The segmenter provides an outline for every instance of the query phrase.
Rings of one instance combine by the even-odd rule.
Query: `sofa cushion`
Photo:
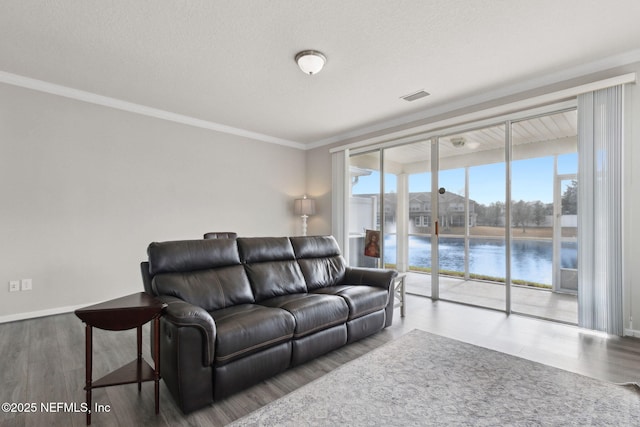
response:
[[[318,294],[328,294],[343,297],[347,304],[349,309],[349,320],[363,316],[385,308],[388,302],[389,294],[385,289],[364,285],[338,285],[314,290],[313,293]]]
[[[295,253],[296,258],[300,259],[309,258],[331,257],[341,255],[340,249],[337,242],[333,236],[300,236],[296,237],[291,237],[290,240]]]
[[[267,237],[263,238],[237,238],[241,260],[244,264],[256,301],[259,301],[277,296],[305,292],[307,291],[305,281],[299,266],[295,260],[295,255],[289,238]]]
[[[219,239],[217,240],[199,240],[156,242],[150,244],[147,249],[149,260],[149,271],[152,276],[162,273],[181,272],[193,271],[240,264],[240,260],[238,250],[234,240]]]
[[[299,338],[324,329],[346,322],[349,314],[349,309],[344,299],[333,295],[323,295],[302,293],[282,296],[259,302],[263,306],[282,308],[292,314],[295,319],[295,327],[294,338]]]
[[[283,295],[301,293],[306,293],[307,290],[303,276],[299,266],[295,261],[274,261],[254,264],[248,264],[245,266],[246,272],[250,280],[251,286],[257,302],[270,298]]]
[[[343,280],[346,268],[346,263],[344,259],[340,254],[340,250],[338,244],[332,236],[311,236],[307,237],[292,237],[291,241],[295,254],[304,277],[309,291],[323,287],[336,285]]]
[[[309,291],[324,287],[337,285],[343,280],[346,266],[345,259],[341,256],[335,256],[326,258],[304,259],[297,260]]]
[[[237,238],[238,247],[240,253],[241,261],[248,264],[273,261],[295,260],[295,255],[289,238],[285,237],[255,237],[253,238]]]
[[[184,272],[162,273],[152,278],[152,288],[154,293],[160,296],[165,295],[177,297],[194,305],[202,307],[207,311],[216,310],[239,304],[253,303],[254,299],[248,278],[242,265],[235,265],[213,269]]]
[[[244,304],[210,312],[215,322],[217,331],[214,364],[221,365],[271,347],[291,339],[294,334],[295,320],[289,312],[280,309],[251,304]]]

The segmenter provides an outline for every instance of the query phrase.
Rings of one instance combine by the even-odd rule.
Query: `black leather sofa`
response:
[[[160,323],[161,375],[181,410],[188,413],[250,386],[293,366],[298,365],[337,348],[375,333],[391,324],[393,312],[393,280],[397,273],[392,270],[347,267],[334,238],[330,236],[210,239],[151,243],[148,248],[148,261],[140,263],[145,290],[168,304]]]

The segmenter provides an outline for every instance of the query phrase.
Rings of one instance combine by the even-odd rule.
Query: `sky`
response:
[[[522,160],[512,162],[512,200],[539,201],[546,203],[553,203],[553,156]],[[505,163],[500,163],[471,167],[469,172],[470,199],[487,206],[493,202],[498,201],[504,202],[505,196]],[[444,170],[439,173],[439,187],[445,187],[446,191],[464,196],[465,176],[464,169]],[[373,171],[371,175],[360,177],[358,183],[353,188],[353,194],[364,194],[379,193],[379,172]],[[422,173],[409,176],[409,192],[429,192],[431,188],[430,173]],[[558,174],[566,174],[577,173],[577,153],[558,156]],[[397,188],[396,176],[388,173],[385,182],[385,192],[395,192]]]

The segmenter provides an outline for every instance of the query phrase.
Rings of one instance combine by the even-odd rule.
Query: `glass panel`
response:
[[[398,269],[397,260],[397,240],[396,236],[398,231],[397,215],[398,203],[397,205],[398,193],[398,180],[397,175],[389,172],[389,165],[386,161],[386,154],[385,152],[384,175],[384,233],[385,233],[383,241],[384,249],[384,268]]]
[[[431,255],[432,221],[431,198],[431,172],[409,174],[409,211],[407,212],[408,222],[408,270],[413,273],[414,280],[420,278],[419,285],[411,289],[413,293],[430,297],[432,296],[430,275],[432,266]],[[430,148],[427,144],[429,160],[425,160],[425,168],[430,168]]]
[[[502,310],[506,307],[505,277],[506,272],[504,204],[505,194],[505,133],[503,124],[440,138],[439,142],[440,166],[438,186],[443,193],[439,194],[439,219],[440,297],[443,299]]]
[[[439,178],[438,182],[439,188],[438,202],[439,206],[438,220],[439,226],[439,249],[440,275],[464,278],[466,269],[465,246],[465,219],[466,215],[465,204],[465,167],[456,169],[444,170],[439,171]]]
[[[422,141],[411,144],[390,148],[384,150],[385,183],[385,211],[386,215],[385,226],[385,262],[393,263],[399,271],[409,273],[405,282],[407,292],[425,296],[431,296],[431,282],[430,278],[431,266],[431,213],[430,194],[431,180],[430,176],[431,146],[430,141]],[[394,215],[395,222],[390,218]]]
[[[381,192],[380,175],[380,151],[367,153],[351,156],[349,167],[351,183],[351,192],[349,200],[349,262],[350,266],[369,267],[379,267],[380,251],[375,252],[374,248],[380,248],[380,236],[370,233],[367,237],[367,230],[380,231],[380,201]],[[370,249],[365,256],[367,245]]]
[[[560,200],[560,218],[559,223],[560,231],[557,233],[560,238],[559,258],[560,256],[559,275],[557,278],[558,290],[571,293],[577,293],[577,271],[578,267],[577,254],[577,217],[578,213],[577,198],[578,187],[577,176],[578,161],[577,156],[577,152],[558,156],[558,164]]]
[[[541,157],[530,158],[512,161],[512,199],[511,203],[512,227],[512,284],[519,286],[527,286],[532,288],[551,289],[553,273],[552,266],[552,235],[554,160],[553,156],[546,156],[540,152]],[[514,158],[518,155],[520,148],[514,146]]]
[[[577,300],[575,296],[560,292],[563,279],[567,283],[572,280],[571,273],[562,278],[561,266],[564,258],[570,259],[572,250],[577,250],[575,234],[572,242],[570,236],[575,230],[569,222],[577,220],[577,210],[568,206],[570,196],[564,197],[570,189],[571,180],[562,180],[558,174],[576,173],[577,167],[577,150],[576,111],[572,110],[524,120],[512,124],[511,210],[512,238],[511,276],[512,280],[512,311],[577,324]],[[571,219],[562,210],[573,211]],[[563,232],[569,235],[565,242]],[[574,276],[577,286],[577,269]],[[562,202],[563,198],[567,198],[567,203]],[[566,222],[566,232],[562,223]]]
[[[577,216],[578,212],[577,205],[577,188],[578,184],[576,175],[572,175],[571,178],[560,179],[560,189],[561,193],[560,210],[561,212],[559,224],[560,230],[559,234],[560,238],[559,259],[559,274],[557,278],[558,286],[558,291],[562,291],[572,293],[577,293],[578,289],[578,281],[577,276],[578,272],[577,241]]]
[[[506,167],[505,162],[499,162],[471,167],[469,172],[470,178],[470,198],[475,211],[475,222],[470,228],[470,245],[469,275],[471,280],[481,280],[493,284],[497,283],[504,286],[506,277],[506,252],[505,209]],[[504,299],[505,291],[502,287],[498,293],[493,286],[492,291],[496,296],[492,306],[496,308],[501,305],[500,309],[504,309]]]

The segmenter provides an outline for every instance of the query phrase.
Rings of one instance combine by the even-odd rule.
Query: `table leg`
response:
[[[159,391],[160,369],[160,354],[159,350],[160,342],[160,325],[159,316],[153,320],[154,340],[154,371],[155,393],[155,413],[158,414],[159,412]]]
[[[402,305],[401,306],[401,317],[405,317],[405,312],[406,298],[405,287],[406,283],[405,282],[406,276],[401,277],[401,289],[400,289]]]
[[[138,387],[138,391],[141,392],[142,366],[142,326],[138,326],[137,329],[137,371]]]
[[[86,323],[85,333],[86,349],[85,347],[86,357],[86,383],[85,387],[86,393],[87,410],[86,419],[86,424],[89,425],[91,424],[91,416],[92,394],[92,388],[91,390],[92,382],[92,327]]]

